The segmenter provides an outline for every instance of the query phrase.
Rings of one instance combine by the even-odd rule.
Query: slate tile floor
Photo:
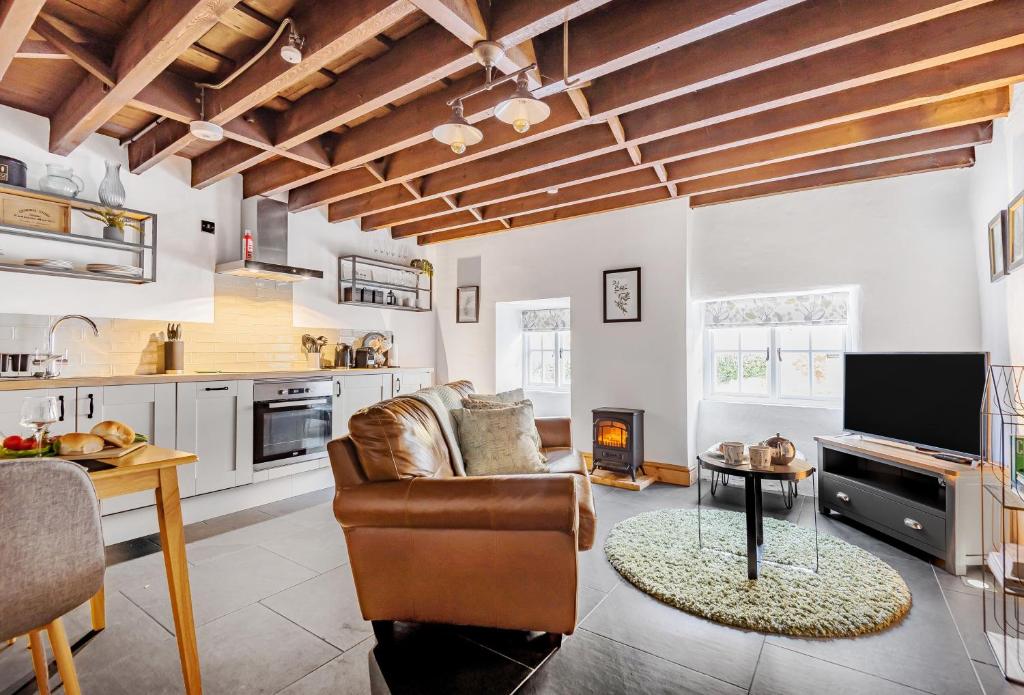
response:
[[[911,588],[914,603],[910,615],[898,626],[877,635],[848,640],[803,640],[741,631],[705,621],[663,605],[622,581],[601,553],[604,537],[616,522],[645,510],[696,505],[696,488],[655,485],[640,493],[595,486],[599,519],[597,548],[581,556],[581,627],[553,654],[536,635],[483,629],[400,625],[395,645],[378,647],[369,625],[360,617],[342,534],[332,518],[329,489],[192,525],[186,531],[205,693],[212,695],[243,693],[330,694],[498,694],[755,693],[759,695],[807,693],[892,695],[977,693],[1024,695],[1024,689],[1004,682],[981,634],[978,591],[910,552],[837,518],[818,520],[820,529],[866,548],[896,567]],[[75,654],[84,693],[91,695],[181,693],[179,669],[157,539],[148,537],[109,548],[106,579],[108,626]],[[26,650],[21,645],[0,652],[0,695],[10,694],[31,672]],[[804,495],[788,513],[776,494],[766,496],[766,512],[807,526],[814,522],[812,500]],[[83,606],[65,620],[72,640],[88,632],[88,612]],[[714,506],[742,509],[742,489],[721,488]],[[18,694],[35,692],[31,684]]]

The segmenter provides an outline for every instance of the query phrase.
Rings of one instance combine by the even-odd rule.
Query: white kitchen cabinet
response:
[[[29,436],[32,430],[20,426],[20,413],[22,404],[25,398],[32,397],[53,396],[58,399],[58,407],[62,418],[48,429],[51,434],[61,434],[74,431],[76,426],[76,389],[72,388],[54,389],[41,389],[17,390],[0,392],[0,433],[4,436],[15,434],[22,436]]]
[[[334,377],[334,394],[332,416],[332,436],[336,438],[347,435],[349,418],[357,411],[391,397],[392,393],[392,374],[363,374],[339,376]]]
[[[77,432],[88,432],[97,424],[105,420],[117,420],[130,426],[138,433],[145,435],[151,444],[173,449],[176,445],[175,418],[176,389],[174,383],[157,383],[78,388],[76,396]],[[155,504],[155,499],[152,490],[101,500],[101,509],[104,515]],[[186,497],[194,492],[193,473],[187,470],[190,466],[179,467],[179,484],[181,497]]]
[[[432,370],[402,370],[394,374],[394,395],[407,395],[415,392],[421,389],[432,385]]]
[[[177,448],[194,453],[199,457],[195,466],[195,494],[201,494],[251,483],[253,479],[253,382],[249,380],[235,381],[187,382],[177,384]]]

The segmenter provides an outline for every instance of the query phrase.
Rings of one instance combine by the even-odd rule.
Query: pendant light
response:
[[[517,86],[515,92],[508,98],[499,103],[495,108],[494,115],[498,120],[512,125],[516,132],[521,134],[527,132],[531,126],[541,122],[548,118],[550,114],[550,107],[544,102],[532,95],[529,90],[526,75],[521,73],[517,80]]]
[[[200,119],[189,122],[189,130],[191,135],[199,139],[212,142],[216,142],[223,139],[223,128],[218,124],[205,120],[205,86],[200,85]]]
[[[455,154],[463,154],[467,147],[478,144],[483,138],[483,133],[464,119],[463,112],[463,105],[460,99],[452,105],[452,116],[448,121],[434,128],[432,134],[435,139],[444,144],[448,145]]]

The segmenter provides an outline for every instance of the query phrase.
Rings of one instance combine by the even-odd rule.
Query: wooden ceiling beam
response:
[[[111,67],[93,53],[85,46],[75,41],[49,20],[45,14],[40,14],[32,26],[33,30],[48,42],[67,55],[70,59],[109,87],[113,87],[116,81],[116,76]]]
[[[694,196],[690,200],[690,205],[694,208],[767,196],[899,176],[973,166],[975,159],[974,148],[964,149],[880,162],[823,173],[763,183]]]
[[[903,137],[877,138],[888,137],[888,126],[876,119],[850,123],[844,133],[830,132],[834,127],[762,142],[681,161],[687,167],[673,171],[661,165],[636,170],[561,189],[554,195],[540,193],[485,207],[484,220],[506,218],[644,189],[666,187],[673,196],[714,190],[718,188],[841,168],[872,162],[962,148],[992,142],[992,121],[917,133]],[[465,226],[472,223],[466,217],[449,214],[391,228],[393,238],[402,238]]]
[[[489,2],[474,0],[411,0],[420,10],[464,44],[471,47],[476,43],[488,39],[488,15],[490,7]]]
[[[125,32],[115,51],[111,66],[117,82],[112,88],[90,75],[83,80],[50,118],[50,137],[49,148],[52,153],[64,155],[68,154],[130,102],[143,88],[155,79],[179,56],[216,24],[219,18],[236,4],[239,0],[151,0],[140,12]]]
[[[2,79],[23,42],[27,37],[35,20],[45,4],[45,0],[0,0],[0,37],[4,37],[0,43],[0,79]]]
[[[522,216],[504,221],[493,221],[480,223],[475,226],[423,235],[417,238],[418,245],[426,245],[509,230],[535,226],[542,224],[663,201],[672,199],[670,195],[663,187],[619,195],[599,200],[562,207]]]
[[[592,117],[606,117],[641,107],[652,100],[651,92],[659,92],[665,98],[677,93],[730,81],[738,74],[752,73],[798,57],[835,49],[868,37],[876,37],[976,3],[917,0],[904,3],[849,3],[842,0],[809,0],[800,4],[765,16],[718,35],[697,41],[626,69],[584,90],[590,101]],[[343,183],[344,173],[329,175],[326,183],[313,187],[307,183],[298,189],[296,210],[342,199],[342,194],[334,194],[333,188],[352,191],[352,186]],[[455,162],[438,147],[423,150],[418,163],[424,169],[455,166]],[[863,76],[865,69],[890,63],[901,56],[898,50],[895,58],[860,61],[847,67],[847,81]],[[789,79],[782,88],[791,91],[791,100],[815,96],[810,90],[800,88],[802,75]],[[618,84],[631,82],[634,75],[648,84],[636,86],[633,91],[601,91],[601,86],[608,82]],[[662,60],[672,55],[671,70],[641,74],[649,62]],[[492,152],[485,136],[483,145],[475,147],[471,158],[484,157]],[[627,123],[624,115],[625,128],[632,138],[647,133],[641,128],[633,132],[642,122]],[[879,68],[873,79],[883,79],[899,73],[899,69]],[[952,61],[956,55],[941,53],[952,42],[947,40],[934,50]],[[693,55],[700,55],[706,64],[691,64],[686,61]],[[598,108],[591,98],[593,94],[601,95],[606,104]],[[714,101],[706,104],[707,109],[722,111],[724,105]],[[682,19],[670,16],[662,19],[681,27]],[[400,175],[422,175],[409,166]],[[631,104],[620,98],[624,93],[638,100]],[[379,132],[373,134],[373,142],[379,147],[381,140]],[[915,39],[912,35],[900,35],[903,41]],[[612,63],[617,57],[609,53],[605,58]],[[402,157],[412,163],[413,157],[403,152]],[[727,41],[727,37],[740,38],[743,42]],[[903,72],[921,68],[912,65]],[[926,34],[930,36],[937,31],[931,28]]]
[[[288,32],[284,32],[276,44],[236,79],[220,90],[206,89],[205,94],[205,119],[222,126],[256,108],[290,86],[317,72],[324,66],[380,33],[415,11],[415,7],[405,0],[361,0],[353,3],[308,3],[295,18],[296,31],[305,37],[302,62],[292,65],[281,59],[279,49],[288,41]],[[194,141],[194,137],[174,126],[161,124],[130,145],[136,152],[129,155],[133,171],[137,173],[182,150]],[[197,182],[201,185],[213,182],[205,176]]]

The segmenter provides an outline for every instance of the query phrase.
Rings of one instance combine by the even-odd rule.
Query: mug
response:
[[[750,465],[756,468],[766,468],[770,467],[774,450],[773,447],[762,445],[753,445],[749,447]]]
[[[744,444],[741,442],[722,442],[719,447],[720,451],[724,455],[726,463],[733,464],[739,464],[743,462],[744,450]]]

